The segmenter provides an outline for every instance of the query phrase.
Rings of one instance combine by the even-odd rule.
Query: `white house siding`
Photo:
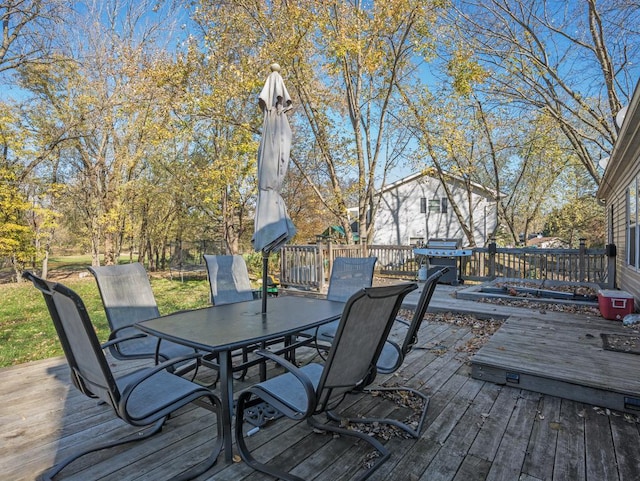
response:
[[[414,175],[391,185],[381,192],[381,201],[374,222],[373,244],[384,245],[409,245],[418,238],[425,241],[431,238],[463,238],[463,245],[470,245],[456,216],[451,202],[447,201],[447,209],[445,213],[429,212],[429,200],[446,198],[446,194],[442,185],[438,179],[427,176]],[[494,231],[497,220],[494,196],[490,191],[484,191],[477,186],[472,194],[473,229],[476,246],[485,246],[488,238]],[[465,218],[469,219],[470,206],[466,189],[460,181],[452,180],[449,185],[455,202]],[[427,213],[421,213],[421,198],[427,198]]]

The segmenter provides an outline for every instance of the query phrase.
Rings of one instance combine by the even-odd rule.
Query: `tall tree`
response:
[[[106,263],[116,262],[121,250],[123,235],[129,210],[126,205],[127,184],[134,181],[144,173],[148,165],[147,160],[171,134],[171,104],[183,88],[181,84],[180,66],[174,66],[169,56],[156,54],[162,23],[146,23],[147,16],[153,14],[151,3],[121,4],[116,0],[85,5],[86,10],[76,12],[76,21],[65,33],[65,47],[54,64],[30,66],[22,70],[22,86],[33,94],[32,115],[40,137],[46,137],[51,132],[64,132],[64,143],[60,148],[60,179],[68,185],[67,195],[74,199],[73,207],[82,211],[83,230],[90,243],[93,264],[98,266],[102,252]]]
[[[211,50],[209,55],[220,55],[221,49],[228,53],[229,67],[241,78],[250,75],[257,76],[256,66],[262,70],[275,59],[282,65],[285,80],[293,95],[295,104],[293,159],[324,205],[338,220],[350,238],[350,219],[347,211],[352,197],[357,200],[361,239],[366,241],[371,219],[378,207],[374,194],[398,159],[394,152],[406,148],[407,140],[400,120],[403,114],[398,97],[397,84],[418,77],[414,61],[431,45],[431,26],[438,2],[403,0],[370,3],[303,0],[299,2],[275,1],[246,2],[209,0],[203,2],[200,23],[207,26],[206,38],[216,40],[217,51]],[[250,52],[255,58],[249,63],[235,52]],[[395,121],[395,128],[388,128]]]
[[[297,58],[293,64],[297,89],[306,119],[313,133],[313,153],[321,162],[331,194],[323,203],[337,216],[349,240],[351,235],[350,220],[347,209],[351,195],[357,200],[360,242],[366,242],[377,211],[379,199],[374,195],[377,189],[385,184],[387,176],[403,154],[408,155],[406,138],[407,134],[403,121],[404,114],[397,89],[399,84],[416,81],[416,64],[431,44],[433,32],[430,28],[437,11],[436,2],[400,1],[373,3],[321,1],[317,8],[318,29],[312,43],[316,50],[316,57],[308,56]],[[323,184],[314,182],[318,191]]]
[[[506,231],[506,243],[517,244],[521,234],[526,235],[534,229],[541,229],[546,207],[560,200],[559,193],[564,191],[563,174],[569,166],[577,162],[576,157],[563,139],[553,121],[541,114],[530,119],[520,119],[515,123],[508,109],[488,109],[472,90],[462,86],[457,76],[449,87],[444,87],[435,96],[426,91],[402,92],[413,118],[411,125],[424,153],[416,164],[440,180],[469,245],[474,245],[473,231],[476,221],[473,205],[469,205],[469,215],[463,214],[448,186],[448,175],[455,175],[465,184],[467,202],[472,202],[474,188],[477,184],[493,189],[499,218]]]
[[[26,198],[16,187],[16,175],[8,168],[0,164],[0,258],[10,258],[17,281],[20,279],[20,274],[26,264],[34,253],[33,240],[33,232],[25,222],[25,214],[30,206]]]
[[[421,155],[415,162],[416,167],[439,179],[451,207],[464,233],[466,245],[475,246],[474,226],[476,221],[474,217],[475,208],[473,204],[474,183],[479,182],[478,170],[481,162],[486,161],[486,138],[478,127],[473,114],[473,106],[465,105],[465,98],[452,96],[439,101],[426,90],[410,92],[402,89],[403,98],[412,116],[410,124],[419,142]],[[465,189],[468,215],[463,212],[450,186],[450,179],[452,175],[461,180]]]
[[[550,208],[563,200],[562,192],[566,189],[564,174],[569,168],[579,163],[572,150],[567,149],[555,123],[543,114],[519,126],[517,131],[511,130],[514,144],[509,153],[509,160],[499,174],[506,189],[505,195],[498,204],[500,214],[512,242],[518,245],[521,236],[526,240],[530,233],[541,231],[544,217]]]
[[[193,128],[191,163],[199,174],[194,183],[194,204],[200,212],[200,218],[213,240],[220,241],[226,253],[235,254],[250,248],[253,220],[251,214],[255,205],[258,137],[261,118],[258,106],[258,95],[266,78],[268,63],[260,54],[259,32],[251,31],[251,26],[239,21],[235,13],[239,7],[236,2],[207,2],[205,7],[195,11],[196,27],[191,30],[192,36],[187,59],[193,67],[190,85],[188,107],[183,116]]]
[[[33,238],[37,242],[41,234],[32,230],[36,227],[30,224],[27,218],[29,210],[24,203],[28,201],[26,194],[31,188],[28,181],[29,173],[52,151],[48,149],[38,150],[38,145],[28,138],[27,131],[20,118],[19,107],[15,98],[20,96],[20,92],[13,89],[13,77],[18,70],[26,66],[53,61],[52,46],[55,42],[55,28],[63,22],[64,14],[68,8],[65,2],[55,0],[49,1],[37,0],[0,1],[0,85],[4,95],[0,101],[0,190],[2,190],[3,203],[2,212],[5,214],[0,222],[0,228],[4,239],[1,257],[8,256],[17,272],[24,262],[41,249],[24,240]],[[16,202],[12,205],[6,204],[12,199]],[[17,274],[18,282],[22,278]],[[46,271],[46,260],[43,267]]]
[[[604,206],[597,201],[593,196],[582,197],[551,210],[545,221],[544,230],[544,235],[559,237],[572,247],[577,248],[581,239],[585,239],[587,247],[604,247],[606,239],[606,227],[604,219]]]
[[[455,0],[455,16],[450,18],[450,24],[456,26],[460,41],[456,45],[479,60],[480,65],[490,73],[485,83],[477,87],[494,101],[509,105],[515,116],[526,117],[528,112],[543,111],[543,115],[552,119],[596,184],[601,180],[596,161],[610,152],[617,136],[615,117],[630,97],[638,77],[638,62],[640,55],[640,33],[637,28],[640,17],[636,2],[584,0],[561,1],[553,0]]]
[[[28,63],[41,63],[51,60],[50,53],[51,43],[54,39],[55,26],[61,23],[65,12],[67,8],[65,2],[57,0],[2,0],[0,4],[0,31],[1,35],[0,48],[0,74],[16,69]]]

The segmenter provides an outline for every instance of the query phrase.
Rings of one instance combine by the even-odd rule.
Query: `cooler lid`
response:
[[[602,297],[611,298],[633,298],[633,296],[629,293],[625,291],[621,290],[609,289],[598,290],[598,294],[602,296]]]

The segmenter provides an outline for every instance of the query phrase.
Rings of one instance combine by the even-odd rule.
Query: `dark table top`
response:
[[[194,310],[179,312],[153,319],[136,323],[137,327],[145,332],[161,338],[206,351],[215,352],[237,349],[252,344],[294,334],[303,330],[310,329],[339,318],[345,303],[321,299],[292,296],[268,298],[266,315],[261,314],[262,300],[257,300],[223,305]]]

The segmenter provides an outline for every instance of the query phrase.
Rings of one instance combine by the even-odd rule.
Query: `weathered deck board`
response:
[[[584,481],[586,478],[585,463],[581,462],[585,457],[585,433],[584,422],[579,422],[585,418],[582,413],[585,409],[584,405],[572,401],[562,400],[560,411],[557,415],[558,423],[559,424],[552,426],[558,430],[558,436],[556,446],[556,451],[565,454],[562,456],[555,456],[555,460],[553,464],[553,481],[566,480]]]
[[[471,378],[465,352],[458,352],[473,336],[469,329],[442,323],[428,323],[421,328],[419,346],[407,358],[403,369],[395,375],[380,376],[379,381],[419,388],[431,396],[425,428],[419,440],[393,436],[386,443],[393,456],[370,479],[377,480],[484,481],[488,480],[509,481],[517,480],[584,481],[592,480],[627,481],[640,478],[640,433],[636,417],[601,409],[582,403]],[[131,429],[113,417],[106,407],[84,397],[70,386],[68,372],[63,359],[51,359],[0,370],[0,421],[4,428],[0,433],[0,479],[20,481],[32,479],[79,444],[131,433]],[[140,443],[91,455],[78,461],[64,471],[63,480],[169,480],[201,456],[215,429],[213,417],[203,409],[191,406],[172,418],[160,434]],[[248,440],[256,450],[255,454],[308,479],[322,480],[353,480],[370,450],[364,443],[312,432],[306,424],[281,419],[262,428]],[[348,397],[346,411],[350,413],[404,416],[407,411],[389,401],[366,395]],[[255,472],[242,463],[225,465],[221,457],[219,463],[198,480],[261,480],[269,478]],[[528,317],[518,326],[519,350],[525,345],[520,336],[536,325]],[[545,318],[539,330],[547,331],[540,337],[550,344],[553,340],[552,323]],[[562,332],[558,334],[565,346],[572,343],[571,336]],[[589,321],[589,333],[600,330]],[[567,323],[582,327],[579,320],[573,319]],[[568,375],[570,368],[559,366],[559,370]]]
[[[552,457],[556,448],[558,436],[558,423],[561,399],[556,397],[549,396],[541,399],[537,410],[538,414],[534,419],[534,423],[530,438],[528,447],[522,470],[529,475],[539,479],[552,479],[553,473],[553,465],[546,462]],[[547,420],[549,422],[541,422]]]

